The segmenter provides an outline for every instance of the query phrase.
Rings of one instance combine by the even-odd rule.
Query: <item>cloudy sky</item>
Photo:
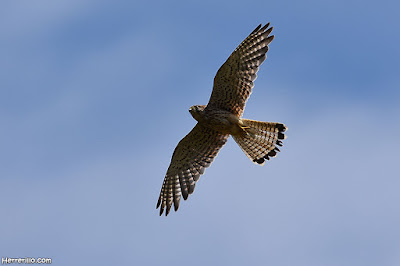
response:
[[[44,0],[40,1],[2,1],[0,5],[0,190],[0,257],[51,257],[54,265],[205,265],[400,266],[400,181],[398,167],[400,143],[400,67],[399,2],[362,0],[314,1],[144,1]],[[289,128],[282,152],[263,167],[252,164],[231,138],[197,185],[195,193],[168,217],[159,217],[155,207],[162,182],[175,145],[195,124],[187,109],[193,104],[207,104],[216,71],[241,41],[259,24],[271,21],[275,36],[244,114],[245,118],[285,123]]]

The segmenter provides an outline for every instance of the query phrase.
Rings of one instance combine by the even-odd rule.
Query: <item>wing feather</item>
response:
[[[211,109],[217,108],[229,111],[241,118],[245,107],[245,104],[251,93],[254,86],[253,81],[257,78],[257,74],[259,67],[266,59],[266,54],[268,50],[268,46],[275,36],[268,36],[272,32],[273,27],[268,28],[270,24],[268,23],[263,26],[261,24],[254,29],[250,34],[234,51],[218,71],[214,79],[214,87],[208,104],[206,108]]]
[[[200,175],[204,173],[205,168],[209,167],[221,148],[226,142],[230,134],[223,134],[199,124],[197,124],[188,135],[185,136],[178,144],[174,151],[170,165],[165,176],[161,192],[157,204],[157,208],[161,207],[160,210],[160,216],[166,209],[166,216],[170,212],[171,206],[174,205],[175,211],[179,209],[181,194],[185,201],[194,191],[196,182],[199,180]]]

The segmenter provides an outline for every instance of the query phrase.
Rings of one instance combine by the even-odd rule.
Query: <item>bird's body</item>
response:
[[[238,134],[243,131],[242,130],[239,125],[240,123],[240,118],[228,111],[222,110],[213,110],[211,111],[203,105],[197,105],[190,107],[189,111],[192,115],[198,122],[206,127],[210,128],[224,134],[229,134],[233,135]]]
[[[278,146],[282,146],[282,140],[286,137],[283,133],[286,129],[285,125],[280,123],[255,121],[242,118],[245,104],[251,93],[257,74],[258,68],[266,58],[269,43],[273,40],[274,36],[269,36],[272,30],[268,24],[264,26],[259,25],[235,50],[218,71],[214,80],[214,87],[208,105],[195,105],[190,107],[189,111],[198,124],[181,140],[175,149],[165,177],[157,205],[160,209],[160,215],[166,210],[167,216],[173,204],[176,212],[179,206],[181,196],[186,200],[189,194],[193,193],[195,184],[205,169],[209,166],[229,137],[231,135],[243,151],[254,163],[262,165],[271,157],[275,157],[279,150]]]

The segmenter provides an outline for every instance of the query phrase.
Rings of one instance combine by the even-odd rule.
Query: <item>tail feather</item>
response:
[[[233,137],[236,142],[247,156],[250,160],[251,159],[254,163],[262,165],[271,157],[275,157],[280,150],[277,146],[282,146],[282,139],[286,139],[284,133],[287,129],[285,125],[281,123],[268,122],[254,121],[256,120],[241,119],[242,124],[244,129],[242,133],[237,135],[233,135]]]

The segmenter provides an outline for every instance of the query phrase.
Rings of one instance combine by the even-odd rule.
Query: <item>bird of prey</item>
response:
[[[173,153],[170,165],[165,176],[156,208],[160,208],[160,217],[164,213],[168,215],[172,206],[177,212],[182,195],[185,201],[194,191],[195,185],[199,178],[210,165],[231,134],[236,142],[251,161],[262,166],[271,157],[275,157],[285,137],[283,132],[287,129],[285,125],[281,123],[250,120],[242,118],[246,102],[252,91],[259,67],[265,61],[269,43],[274,39],[274,35],[269,36],[273,29],[268,22],[265,26],[260,25],[253,30],[247,38],[237,47],[218,71],[215,77],[211,96],[207,105],[195,105],[190,107],[189,111],[198,124],[179,142]]]

